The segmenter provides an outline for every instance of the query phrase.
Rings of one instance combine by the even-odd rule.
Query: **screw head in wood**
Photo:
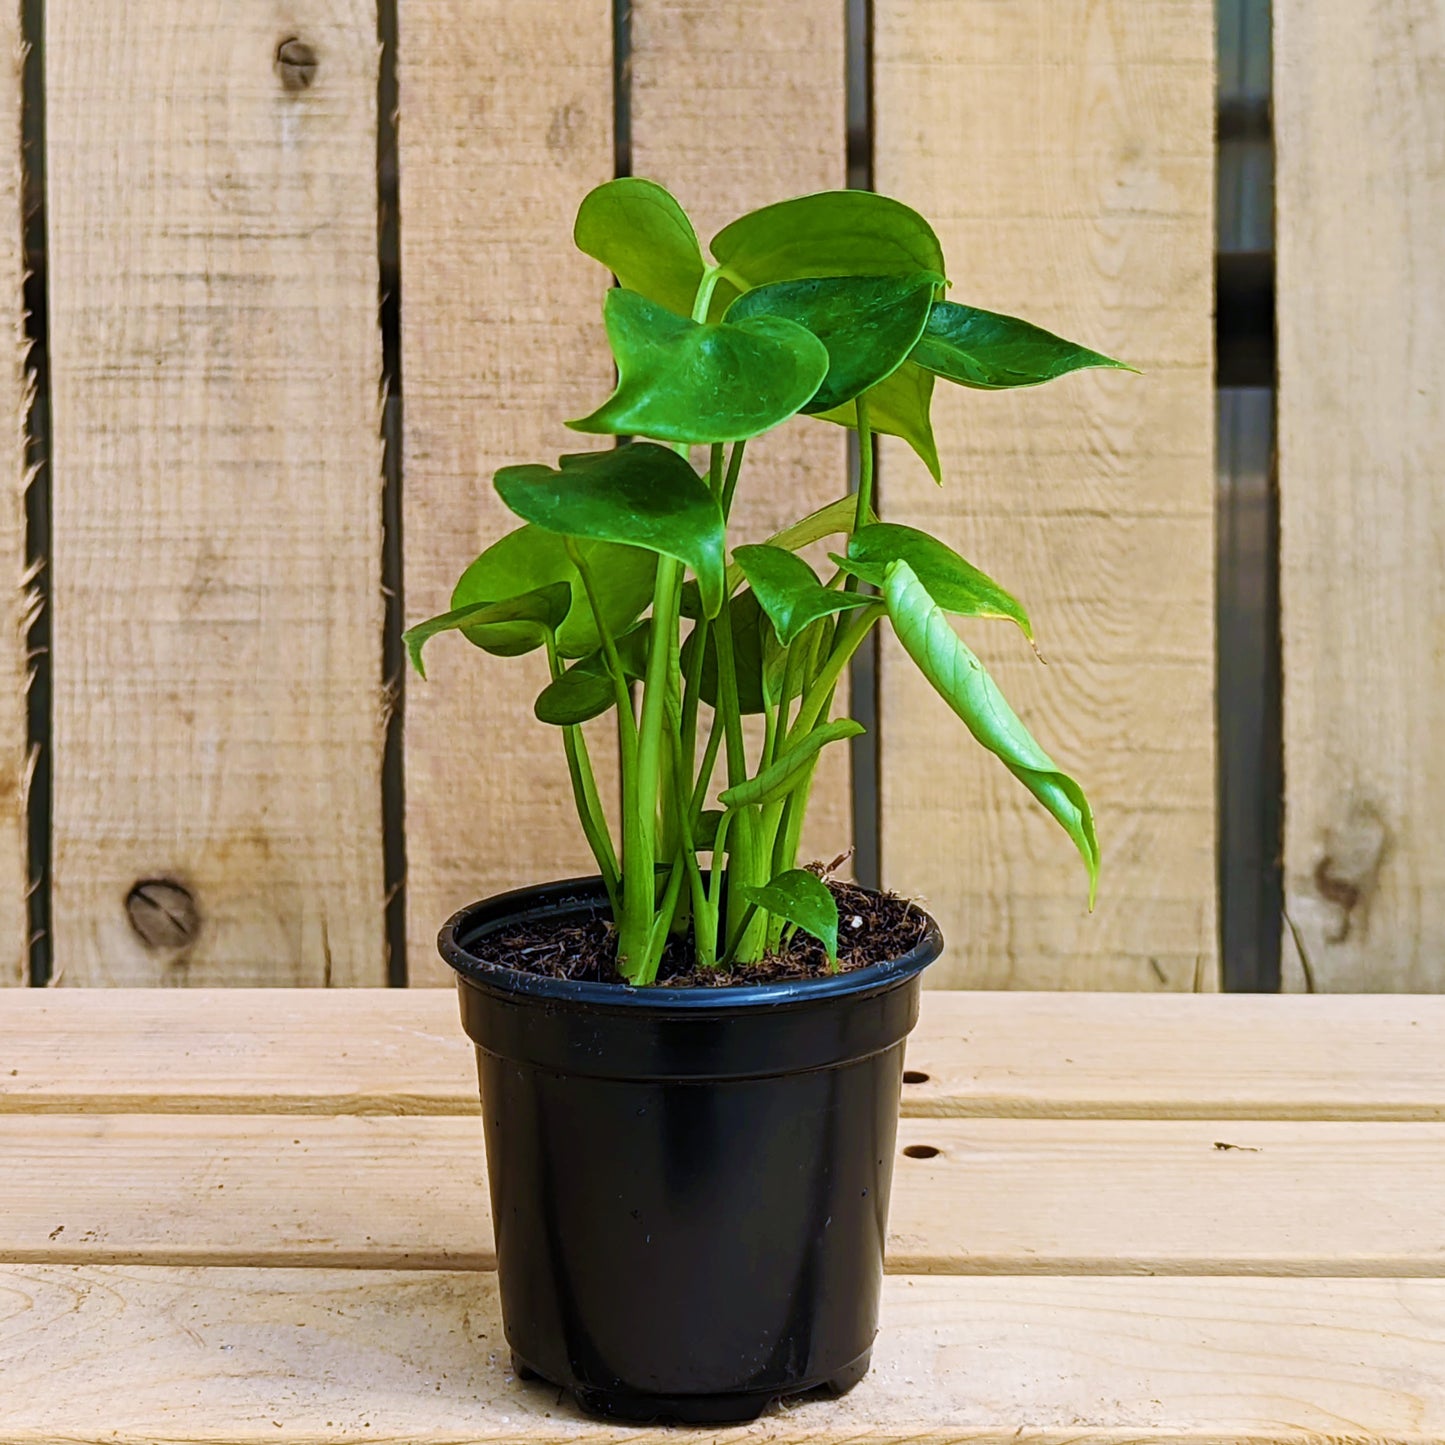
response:
[[[302,91],[312,86],[319,63],[319,59],[315,50],[310,44],[298,37],[293,36],[282,40],[276,51],[275,66],[284,88],[289,91]]]
[[[200,914],[192,894],[180,884],[165,878],[137,881],[126,897],[126,910],[131,926],[147,947],[159,950],[173,950],[187,947],[195,941],[200,929]]]

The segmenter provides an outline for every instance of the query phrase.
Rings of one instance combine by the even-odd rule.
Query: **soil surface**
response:
[[[756,963],[726,968],[696,968],[690,935],[671,939],[660,963],[657,985],[673,987],[727,987],[830,976],[835,972],[848,972],[904,955],[922,939],[927,926],[924,913],[909,900],[890,893],[875,894],[849,883],[825,878],[839,908],[839,967],[833,970],[819,941],[797,929],[782,950]],[[600,914],[588,919],[532,920],[499,930],[470,946],[470,951],[488,963],[542,976],[589,982],[624,983],[615,967],[616,939],[611,920]]]

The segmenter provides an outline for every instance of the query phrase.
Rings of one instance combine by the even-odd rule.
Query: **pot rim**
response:
[[[920,908],[927,925],[921,939],[905,955],[830,976],[737,986],[695,987],[642,986],[560,979],[524,972],[478,959],[461,940],[522,916],[548,914],[570,906],[594,908],[607,900],[600,875],[561,880],[507,891],[477,901],[457,911],[441,928],[436,945],[443,959],[467,983],[511,996],[601,1011],[734,1014],[884,991],[908,980],[940,956],[944,945],[941,929],[932,916]],[[478,923],[474,917],[484,909],[495,917]]]

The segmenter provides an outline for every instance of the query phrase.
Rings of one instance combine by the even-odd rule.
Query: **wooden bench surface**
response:
[[[1445,1441],[1445,998],[931,994],[910,1048],[893,1206],[883,1329],[872,1375],[842,1402],[806,1401],[713,1439],[834,1441]],[[0,1442],[278,1442],[646,1439],[666,1434],[585,1423],[553,1389],[512,1378],[497,1309],[473,1064],[449,991],[59,991],[0,996]]]

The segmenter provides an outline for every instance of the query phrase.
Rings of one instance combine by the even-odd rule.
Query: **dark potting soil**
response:
[[[484,962],[542,976],[588,982],[624,983],[615,967],[616,937],[611,921],[600,914],[588,919],[534,919],[501,929],[468,946]],[[838,972],[848,972],[904,955],[921,940],[927,927],[924,913],[909,900],[890,893],[874,894],[847,882],[825,878],[839,909]],[[690,935],[672,938],[660,963],[657,985],[672,987],[726,987],[832,976],[832,969],[820,942],[798,929],[781,951],[754,963],[723,968],[697,968]]]

